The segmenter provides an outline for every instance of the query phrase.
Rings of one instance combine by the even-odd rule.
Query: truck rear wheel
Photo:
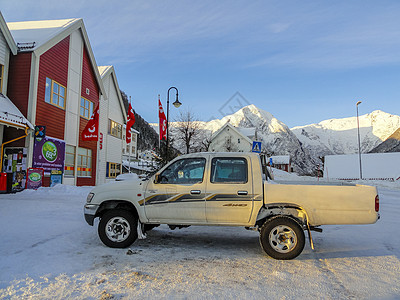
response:
[[[128,211],[119,209],[115,209],[106,212],[101,218],[98,228],[98,233],[101,240],[105,245],[114,248],[125,248],[129,246],[138,238],[137,229],[137,223],[138,221],[136,217]]]
[[[260,243],[263,250],[271,257],[275,259],[284,260],[294,259],[296,257],[302,252],[305,244],[305,237],[303,229],[297,221],[289,217],[278,216],[267,220],[261,228],[260,233]]]

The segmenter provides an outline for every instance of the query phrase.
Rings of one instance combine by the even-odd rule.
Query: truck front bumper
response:
[[[96,213],[99,206],[94,204],[86,204],[84,207],[84,214],[86,222],[91,226],[93,226],[95,217],[96,217]]]

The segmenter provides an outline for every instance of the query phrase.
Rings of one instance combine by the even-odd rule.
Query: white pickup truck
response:
[[[312,249],[311,230],[322,231],[318,226],[336,224],[374,224],[379,218],[379,198],[375,187],[359,185],[325,184],[318,185],[278,184],[271,180],[266,181],[259,155],[251,153],[196,153],[181,156],[173,160],[148,180],[134,180],[118,181],[96,187],[89,193],[84,209],[85,218],[88,224],[93,226],[95,217],[99,217],[98,233],[102,242],[109,247],[124,248],[132,244],[143,232],[161,224],[168,224],[171,229],[185,227],[189,225],[203,225],[242,226],[260,231],[260,246],[268,255],[276,259],[293,259],[301,253],[305,244],[304,230],[308,232]]]

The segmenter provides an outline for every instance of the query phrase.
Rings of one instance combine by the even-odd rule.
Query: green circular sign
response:
[[[29,180],[34,181],[32,182],[37,182],[41,180],[41,176],[40,173],[34,172],[29,175]]]
[[[56,145],[52,142],[50,141],[48,141],[44,143],[42,147],[42,153],[44,158],[49,162],[54,162],[57,158],[58,154]]]

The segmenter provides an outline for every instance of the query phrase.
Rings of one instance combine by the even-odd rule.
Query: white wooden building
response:
[[[123,153],[125,151],[125,125],[127,118],[127,114],[124,106],[115,71],[113,66],[101,66],[98,67],[100,75],[102,79],[105,90],[105,95],[100,98],[100,111],[99,130],[100,134],[99,141],[97,179],[96,185],[105,183],[109,181],[113,181],[122,171],[122,165]]]
[[[209,147],[209,151],[216,152],[251,152],[253,144],[253,140],[256,140],[256,133],[255,128],[237,128],[232,125],[229,122],[224,125],[212,135],[211,139],[211,143]]]

